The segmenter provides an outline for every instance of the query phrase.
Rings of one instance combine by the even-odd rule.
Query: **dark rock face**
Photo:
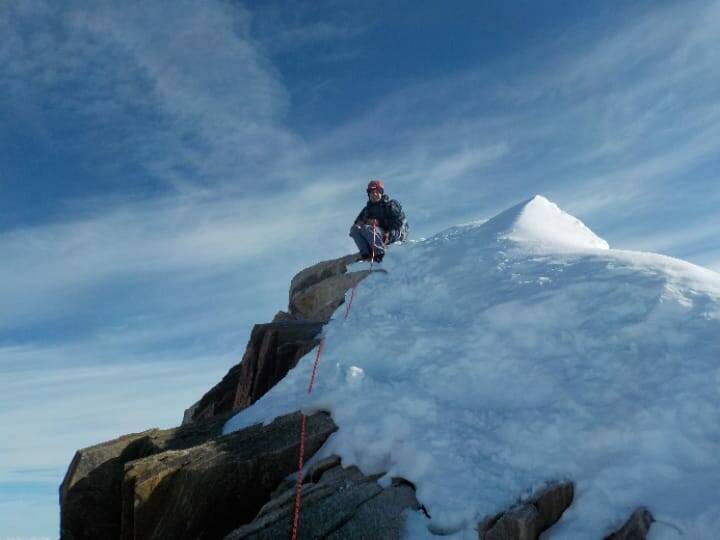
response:
[[[231,368],[221,381],[185,412],[183,425],[233,411],[239,411],[251,405],[285,376],[297,363],[306,354],[319,344],[317,337],[330,316],[344,302],[345,292],[369,275],[369,271],[347,273],[347,265],[357,261],[357,255],[348,255],[337,259],[321,262],[298,273],[292,280],[289,295],[289,312],[278,312],[271,323],[254,325],[244,356],[239,364]]]
[[[574,485],[568,481],[551,485],[535,494],[527,501],[495,516],[482,521],[478,529],[480,540],[537,540],[542,532],[557,522],[572,502],[574,494]]]
[[[544,528],[548,528],[559,520],[564,512],[572,503],[574,496],[574,485],[570,482],[563,482],[551,485],[535,494],[531,500],[532,504],[537,508],[541,521],[544,525]]]
[[[348,273],[347,266],[359,260],[357,254],[352,254],[337,259],[321,262],[300,272],[292,279],[289,294],[289,314],[297,319],[308,320],[327,320],[343,302],[346,291],[350,289],[370,274],[370,270]]]
[[[100,445],[80,450],[76,453],[70,465],[60,489],[61,521],[61,538],[68,540],[80,540],[98,538],[117,538],[120,532],[117,518],[121,507],[119,495],[120,485],[124,463],[143,455],[139,448],[143,446],[143,439],[151,436],[152,430],[146,432],[127,435]]]
[[[188,448],[205,442],[214,437],[219,436],[227,416],[189,426],[167,430],[153,429],[140,433],[126,435],[117,439],[79,450],[75,455],[60,487],[61,525],[61,538],[75,540],[106,538],[118,538],[120,534],[121,488],[124,467],[127,462],[171,449]]]
[[[293,280],[290,290],[289,312],[278,312],[272,323],[256,325],[252,330],[249,342],[241,363],[233,367],[219,383],[185,412],[182,428],[171,430],[155,430],[129,435],[79,451],[73,460],[60,489],[62,538],[77,540],[88,538],[118,538],[120,534],[121,493],[127,494],[138,489],[137,512],[126,505],[122,518],[134,528],[152,520],[159,510],[152,510],[160,495],[152,495],[152,501],[143,503],[142,490],[155,481],[164,486],[202,485],[203,480],[214,485],[226,480],[225,476],[215,476],[222,466],[217,469],[199,467],[192,457],[219,447],[212,443],[200,450],[190,450],[218,437],[225,422],[230,415],[252,404],[284,377],[290,369],[319,343],[317,337],[330,314],[344,301],[345,292],[366,276],[367,272],[347,274],[347,265],[358,259],[354,254],[334,260],[322,262],[299,273]],[[127,482],[123,485],[125,465],[132,462]],[[161,454],[163,458],[143,460]],[[182,480],[189,474],[195,479]]]
[[[286,321],[254,325],[242,362],[231,368],[218,384],[206,393],[201,400],[185,412],[184,424],[243,409],[251,405],[278,382],[296,365],[299,360],[320,342],[315,338],[320,332],[324,323],[309,321]]]
[[[122,490],[122,539],[217,539],[254,517],[279,483],[296,469],[299,450],[300,413],[295,413],[277,419],[267,426],[256,425],[188,449],[168,451],[125,464]],[[337,428],[327,414],[319,413],[308,417],[304,451],[306,459],[311,457]]]
[[[233,410],[239,410],[248,407],[268,391],[276,384],[296,365],[300,358],[318,345],[319,340],[315,339],[322,329],[323,322],[295,321],[297,322],[271,323],[266,327],[256,355],[252,355],[241,363],[240,377],[234,399]]]
[[[641,507],[634,511],[626,523],[617,531],[605,537],[604,540],[646,540],[650,528],[654,520],[652,514],[645,508]]]
[[[366,477],[355,467],[341,468],[339,458],[333,457],[319,463],[308,475],[302,489],[302,502],[298,538],[305,539],[321,538],[334,540],[375,539],[399,539],[402,528],[402,512],[408,508],[417,510],[419,506],[412,486],[399,480],[385,490],[376,483],[377,477]],[[295,482],[286,482],[276,490],[271,501],[266,504],[251,523],[235,530],[226,536],[224,540],[289,538],[292,533],[295,490]]]
[[[171,430],[153,430],[131,435],[78,451],[60,488],[61,520],[61,538],[65,540],[128,539],[214,539],[251,520],[279,483],[296,469],[299,451],[300,413],[280,417],[267,426],[256,425],[222,437],[222,428],[229,415]],[[327,414],[319,413],[308,417],[304,453],[307,460],[337,428]]]

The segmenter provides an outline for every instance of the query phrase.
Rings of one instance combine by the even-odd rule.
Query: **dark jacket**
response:
[[[405,222],[405,217],[401,205],[395,200],[390,199],[388,195],[384,194],[381,199],[376,203],[369,200],[366,205],[361,211],[355,221],[363,223],[370,219],[377,219],[380,227],[384,231],[389,233],[392,241],[404,239],[406,227]]]

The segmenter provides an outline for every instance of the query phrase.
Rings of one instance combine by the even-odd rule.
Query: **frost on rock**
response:
[[[657,254],[613,250],[583,224],[539,195],[486,222],[455,227],[428,239],[392,247],[382,264],[389,274],[372,274],[358,286],[347,321],[342,306],[324,328],[325,345],[312,395],[306,393],[315,353],[309,353],[273,390],[228,422],[226,432],[297,410],[328,410],[339,428],[321,450],[321,457],[337,453],[345,466],[356,465],[365,474],[387,473],[381,482],[388,486],[392,477],[403,477],[417,486],[417,496],[433,519],[414,516],[408,522],[415,536],[419,527],[470,537],[482,518],[499,513],[552,480],[573,480],[576,500],[546,536],[553,539],[602,538],[622,524],[632,510],[644,505],[654,514],[653,538],[714,538],[720,528],[720,499],[716,495],[720,474],[720,274]]]

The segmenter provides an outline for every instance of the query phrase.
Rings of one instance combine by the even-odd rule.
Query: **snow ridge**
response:
[[[428,239],[393,247],[382,262],[389,274],[373,274],[358,287],[349,319],[344,320],[342,308],[324,328],[326,342],[312,396],[306,395],[314,353],[309,353],[275,388],[225,424],[226,433],[297,410],[329,410],[340,429],[328,440],[319,457],[335,453],[367,474],[388,472],[381,482],[389,483],[392,476],[404,477],[416,485],[418,499],[429,509],[433,527],[456,533],[451,538],[476,538],[475,524],[550,480],[570,479],[576,483],[576,500],[557,525],[542,536],[553,540],[603,537],[621,524],[633,509],[644,504],[662,523],[653,524],[653,540],[684,538],[711,540],[720,528],[720,500],[716,495],[720,467],[720,274],[671,258],[653,254],[613,250],[582,223],[539,195],[485,222],[453,228]],[[407,538],[430,538],[429,521],[412,513],[407,522]]]

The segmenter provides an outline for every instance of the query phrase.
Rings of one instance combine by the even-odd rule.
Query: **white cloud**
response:
[[[423,182],[428,188],[446,187],[448,183],[457,178],[471,174],[478,175],[478,170],[501,159],[508,151],[507,147],[501,143],[487,147],[475,148],[465,147],[456,152],[436,160],[428,159],[424,168],[426,172]]]
[[[195,192],[153,201],[111,207],[105,213],[69,222],[18,230],[0,235],[0,251],[5,254],[7,263],[0,268],[0,295],[16,308],[0,312],[0,318],[5,326],[42,317],[43,313],[69,313],[83,296],[125,280],[141,278],[166,283],[175,279],[208,280],[226,278],[228,273],[246,272],[257,266],[259,260],[278,267],[264,273],[261,288],[270,284],[283,291],[292,275],[302,267],[280,262],[288,253],[307,261],[330,254],[341,254],[352,246],[345,230],[357,210],[354,205],[337,204],[338,197],[348,199],[346,185],[319,180],[295,190],[271,196],[251,192],[246,195],[218,190],[210,197],[204,192]]]
[[[271,39],[263,41],[267,47],[276,52],[285,51],[306,45],[327,41],[337,42],[341,40],[347,40],[362,35],[369,27],[355,24],[341,24],[337,22],[321,21],[285,28],[271,34]]]
[[[646,233],[626,237],[627,246],[632,246],[632,249],[662,253],[678,250],[701,243],[706,243],[715,238],[720,227],[720,218],[713,216],[712,218],[699,221],[693,220],[685,226],[673,231]]]
[[[229,360],[228,356],[178,358],[144,362],[139,364],[107,362],[97,344],[78,346],[16,347],[0,348],[4,375],[0,383],[0,449],[4,456],[0,466],[0,477],[6,482],[32,482],[57,480],[69,463],[75,450],[129,432],[135,432],[154,427],[172,427],[180,422],[184,408],[192,403],[223,374]]]
[[[40,111],[49,107],[53,115],[67,115],[89,132],[82,140],[92,139],[92,145],[78,151],[94,152],[103,147],[100,175],[125,162],[135,162],[157,179],[179,187],[201,183],[230,183],[245,175],[255,175],[256,180],[273,177],[267,172],[279,163],[291,163],[302,150],[302,142],[282,125],[290,99],[276,72],[249,37],[249,16],[241,5],[219,2],[168,1],[148,3],[120,3],[107,1],[95,2],[91,10],[81,4],[32,3],[33,9],[7,4],[0,10],[0,30],[4,36],[0,59],[8,68],[0,79],[5,87],[14,89],[15,101],[25,101],[30,110],[25,116],[26,121],[33,116],[39,130],[46,130]]]

